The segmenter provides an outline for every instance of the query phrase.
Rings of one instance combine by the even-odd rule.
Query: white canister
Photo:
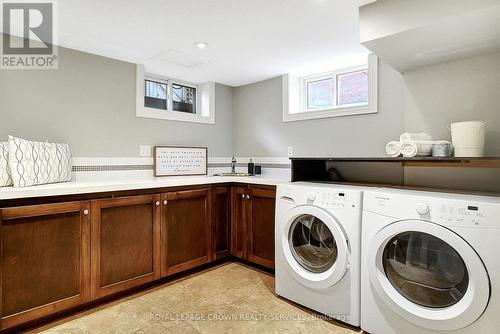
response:
[[[452,141],[455,151],[455,157],[484,157],[485,135],[485,129],[489,126],[490,122],[488,121],[468,121],[466,122],[458,122],[452,123],[450,128],[452,137]]]

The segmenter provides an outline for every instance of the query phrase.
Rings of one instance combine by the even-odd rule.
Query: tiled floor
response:
[[[96,311],[75,317],[69,321],[37,330],[36,332],[65,334],[70,333],[135,333],[139,334],[152,333],[312,333],[316,334],[327,333],[359,333],[339,323],[317,319],[317,314],[307,311],[274,295],[274,278],[270,275],[237,263],[230,263],[201,273],[114,304]]]

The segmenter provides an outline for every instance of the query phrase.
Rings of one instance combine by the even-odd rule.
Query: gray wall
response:
[[[135,98],[136,94],[135,65],[133,64],[64,48],[59,48],[59,70],[0,70],[0,140],[5,140],[10,134],[35,140],[65,142],[70,144],[74,156],[103,157],[139,157],[139,145],[169,144],[184,145],[207,145],[211,156],[230,156],[233,151],[232,143],[233,127],[233,88],[216,84],[216,125],[210,125],[160,120],[135,118]]]
[[[409,131],[422,131],[430,133],[437,139],[452,139],[447,127],[453,122],[472,120],[492,120],[492,126],[487,130],[486,154],[500,156],[500,53],[496,53],[422,68],[411,71],[405,73],[405,128]]]
[[[379,94],[378,98],[379,106],[377,114],[322,119],[282,123],[282,89],[280,77],[241,87],[235,89],[234,103],[235,107],[234,122],[235,126],[234,147],[235,153],[239,156],[287,156],[287,146],[293,146],[295,156],[357,156],[384,155],[386,142],[398,138],[404,126],[403,99],[403,80],[402,75],[380,60],[379,67]]]

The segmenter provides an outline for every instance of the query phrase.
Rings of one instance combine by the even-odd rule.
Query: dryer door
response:
[[[348,258],[349,252],[347,238],[337,219],[327,211],[311,205],[305,205],[296,207],[289,211],[288,219],[281,232],[281,242],[286,261],[286,266],[292,275],[305,286],[315,289],[324,289],[333,286],[343,278],[348,267]]]
[[[406,220],[393,223],[379,231],[372,241],[368,262],[368,269],[370,280],[375,291],[393,311],[409,321],[419,326],[435,330],[455,330],[469,325],[478,319],[485,310],[489,300],[490,288],[489,278],[483,263],[478,255],[466,241],[449,229],[427,221],[413,220]]]

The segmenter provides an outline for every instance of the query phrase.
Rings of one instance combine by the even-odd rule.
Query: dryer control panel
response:
[[[487,220],[486,222],[487,214],[482,205],[474,203],[471,205],[464,203],[441,203],[437,208],[437,219],[441,220],[442,224],[450,224],[462,226],[480,226],[487,225]]]
[[[431,221],[446,226],[454,227],[483,228],[500,229],[500,198],[483,196],[437,193],[424,192],[400,190],[389,190],[387,191],[381,191],[365,192],[364,199],[364,209],[379,214],[381,214],[398,219],[419,219]]]

